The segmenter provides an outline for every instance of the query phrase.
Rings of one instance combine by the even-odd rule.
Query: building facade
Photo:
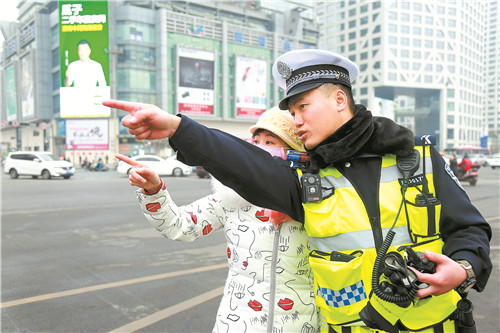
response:
[[[344,54],[357,63],[361,70],[354,86],[354,97],[357,102],[367,105],[373,113],[390,117],[413,130],[416,135],[435,134],[440,149],[466,145],[479,146],[486,126],[490,126],[490,133],[498,133],[498,38],[497,22],[493,18],[493,12],[498,13],[497,1],[425,1],[421,0],[399,1],[361,1],[345,0],[333,2],[317,2],[316,13],[321,32],[320,47]]]
[[[122,1],[108,1],[106,22],[109,29],[109,43],[104,51],[109,57],[109,76],[110,96],[125,100],[155,104],[171,113],[184,113],[207,126],[220,129],[240,137],[249,137],[248,129],[257,119],[260,113],[276,104],[284,92],[273,83],[271,71],[273,59],[287,50],[318,47],[318,30],[311,18],[313,11],[311,5],[282,1],[280,6],[263,6],[259,1],[211,2],[187,1]],[[44,150],[69,159],[76,163],[85,158],[106,157],[111,163],[113,154],[155,153],[161,156],[171,156],[167,141],[138,142],[118,123],[125,113],[117,109],[102,117],[81,116],[61,109],[61,93],[68,89],[61,83],[68,66],[62,59],[61,4],[57,1],[19,1],[19,20],[13,32],[5,38],[1,67],[2,95],[2,154],[14,150]],[[78,145],[78,139],[97,134],[102,134],[105,145]],[[90,1],[81,1],[81,7],[68,7],[63,10],[84,13]],[[72,21],[85,23],[86,18],[74,16],[66,22]],[[76,25],[70,29],[78,30]]]

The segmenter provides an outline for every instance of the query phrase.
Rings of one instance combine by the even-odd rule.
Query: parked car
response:
[[[155,155],[138,155],[130,158],[144,165],[146,165],[152,168],[161,176],[171,175],[177,177],[190,175],[192,171],[191,167],[188,166],[181,162],[176,159],[176,156],[174,156],[164,159]],[[120,173],[129,175],[130,170],[134,167],[122,161],[118,161],[117,170]]]
[[[193,168],[195,172],[199,178],[210,178],[210,173],[207,171],[201,166],[195,166]]]
[[[488,158],[486,162],[488,166],[489,166],[493,169],[500,167],[500,154],[494,154]]]
[[[5,161],[4,168],[4,173],[9,174],[12,179],[16,179],[20,176],[32,176],[32,178],[37,178],[40,176],[44,179],[49,179],[53,177],[62,177],[65,179],[69,179],[75,173],[75,169],[72,163],[58,158],[48,152],[27,151],[10,152]]]

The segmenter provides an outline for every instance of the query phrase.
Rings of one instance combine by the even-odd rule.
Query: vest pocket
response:
[[[360,255],[351,255],[349,251],[337,252],[321,252],[316,250],[311,252],[309,259],[314,276],[314,284],[316,300],[316,304],[320,311],[321,316],[325,317],[326,321],[330,324],[339,325],[350,323],[360,322],[359,313],[366,304],[371,289],[371,285],[366,285],[365,281],[370,281],[372,270],[362,269],[362,267],[373,267],[373,260],[367,260],[368,256],[363,253]]]
[[[418,242],[423,240],[428,237],[432,237],[440,233],[439,226],[439,222],[441,211],[441,205],[439,201],[435,204],[424,205],[421,197],[421,193],[415,188],[409,188],[405,196],[406,197],[405,206],[405,211],[408,222],[409,230],[411,237],[414,242]],[[422,223],[422,221],[426,221],[429,223]],[[421,199],[416,199],[418,195]]]

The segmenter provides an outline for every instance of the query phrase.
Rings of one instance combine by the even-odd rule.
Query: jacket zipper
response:
[[[272,255],[272,260],[271,264],[270,273],[271,279],[270,284],[269,315],[268,313],[269,318],[268,325],[268,333],[272,333],[274,324],[274,314],[276,287],[276,271],[278,251],[279,242],[280,230],[282,224],[281,222],[276,230],[273,225],[274,233],[274,237]]]
[[[359,197],[363,203],[366,212],[370,223],[374,240],[375,247],[377,254],[383,242],[382,226],[381,228],[380,216],[370,216],[372,212],[368,212],[368,207],[365,201],[365,198],[359,193],[361,193],[358,189],[356,183],[351,180],[344,172],[343,176],[349,180]],[[377,187],[377,194],[375,200],[376,204],[380,207],[378,191],[380,190]],[[380,185],[380,173],[379,175],[379,187]]]

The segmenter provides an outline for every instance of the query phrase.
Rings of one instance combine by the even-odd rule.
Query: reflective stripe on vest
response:
[[[311,237],[309,240],[311,250],[318,250],[323,252],[340,251],[352,251],[360,249],[375,247],[372,230],[362,230],[336,235],[336,236],[320,238],[316,237]],[[408,233],[407,226],[400,226],[393,229],[396,233],[392,244],[405,244],[412,243]],[[385,240],[386,235],[390,228],[383,228],[382,232]]]

